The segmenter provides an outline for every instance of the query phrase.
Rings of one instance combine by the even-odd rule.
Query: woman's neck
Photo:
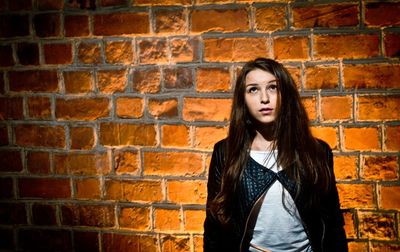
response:
[[[274,142],[275,144],[273,125],[269,125],[262,127],[261,130],[256,129],[256,134],[252,142],[251,146],[251,150],[264,151],[269,151],[274,149]]]

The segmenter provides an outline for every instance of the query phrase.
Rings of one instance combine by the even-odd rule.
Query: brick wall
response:
[[[229,0],[0,0],[0,250],[71,251],[202,251],[202,228],[206,191],[207,169],[213,144],[226,135],[233,84],[242,63],[259,55],[274,58],[286,65],[295,78],[312,122],[312,133],[328,142],[334,151],[335,170],[351,251],[400,251],[400,190],[399,165],[400,143],[400,1],[346,1],[312,2]]]

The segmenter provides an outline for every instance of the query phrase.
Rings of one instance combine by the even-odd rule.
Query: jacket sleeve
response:
[[[210,204],[220,190],[221,184],[221,172],[223,168],[223,159],[222,155],[223,151],[223,142],[220,141],[215,145],[210,164],[209,171],[207,187],[208,192],[207,193],[206,214],[206,218],[204,224],[204,236],[203,240],[204,252],[218,251],[222,251],[222,238],[223,232],[222,232],[220,223],[213,217],[210,211]]]

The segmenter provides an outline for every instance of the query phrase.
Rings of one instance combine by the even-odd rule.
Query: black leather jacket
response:
[[[212,216],[209,210],[209,205],[211,201],[217,194],[220,190],[224,156],[224,140],[215,144],[209,171],[206,219],[204,225],[204,252],[217,251],[219,252],[224,251],[249,251],[249,248],[254,226],[249,228],[249,216],[254,211],[259,211],[259,209],[254,210],[254,206],[257,201],[267,190],[275,180],[279,180],[294,199],[295,197],[295,182],[289,178],[284,170],[276,173],[264,168],[251,158],[248,158],[247,165],[242,175],[240,187],[236,196],[233,213],[231,220],[228,227],[222,227],[218,221]],[[310,209],[305,206],[302,199],[308,195],[306,187],[304,187],[295,201],[296,206],[303,222],[305,229],[312,246],[313,252],[344,252],[348,251],[345,233],[343,226],[344,224],[343,216],[340,209],[339,200],[336,186],[333,186],[331,191],[321,197],[321,201],[318,208]],[[329,161],[330,167],[333,171],[333,156],[330,148],[324,141],[319,141],[324,149]]]

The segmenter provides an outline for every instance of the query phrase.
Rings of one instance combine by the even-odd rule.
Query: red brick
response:
[[[125,89],[127,85],[127,72],[124,68],[120,70],[99,70],[97,73],[97,86],[100,92],[110,94],[118,92],[123,92]]]
[[[191,38],[174,38],[170,40],[171,60],[173,62],[187,62],[198,61],[199,59],[199,41],[198,39],[194,37],[189,37]]]
[[[167,176],[193,176],[200,175],[203,171],[203,158],[200,153],[186,152],[144,152],[144,175]]]
[[[155,221],[155,225],[154,229],[157,231],[177,231],[181,230],[181,227],[182,217],[180,213],[179,209],[166,209],[156,208],[155,211],[154,215]]]
[[[334,156],[334,170],[335,176],[337,180],[348,180],[348,179],[352,180],[356,180],[358,177],[358,158],[355,156]]]
[[[248,10],[244,9],[203,9],[199,10],[194,10],[191,14],[191,27],[193,32],[210,32],[214,31],[223,32],[244,32],[249,30]]]
[[[184,211],[184,223],[185,223],[184,227],[185,231],[192,231],[199,232],[203,232],[203,226],[205,218],[205,211],[203,210],[191,210],[189,209]]]
[[[199,92],[225,92],[229,91],[231,87],[230,74],[229,69],[225,67],[226,68],[201,68],[197,69],[196,84],[196,90]]]
[[[116,114],[118,117],[125,118],[139,118],[143,116],[144,104],[144,102],[142,98],[130,97],[117,97],[116,102]]]
[[[231,107],[231,99],[223,99],[201,98],[191,98],[187,97],[189,98],[184,98],[183,115],[183,120],[188,121],[225,121],[229,120]]]
[[[17,1],[8,1],[9,5],[9,9],[13,11],[31,10],[32,10],[32,0],[21,0]]]
[[[4,76],[4,72],[0,72],[0,94],[5,94],[5,87]]]
[[[105,55],[106,61],[107,63],[116,64],[129,64],[135,61],[134,53],[134,47],[132,43],[132,41],[107,41],[105,45]]]
[[[16,144],[21,146],[44,147],[60,148],[64,148],[66,144],[65,135],[65,131],[64,127],[60,126],[55,126],[33,125],[17,125],[15,128]]]
[[[162,125],[161,128],[161,145],[164,147],[189,147],[189,141],[190,143],[189,134],[189,127],[185,125]]]
[[[0,153],[0,172],[21,172],[23,169],[23,165],[20,151],[12,150],[1,150]]]
[[[100,251],[99,237],[99,233],[98,232],[73,230],[74,238],[74,245],[75,251]]]
[[[162,238],[161,243],[162,243],[161,247],[163,252],[183,252],[190,251],[190,237],[186,236],[177,236],[167,235],[163,237]]]
[[[344,79],[345,83],[344,84],[345,88],[400,88],[400,83],[397,81],[400,77],[400,64],[380,64],[358,65],[350,65],[345,64],[343,70]]]
[[[194,138],[194,147],[197,148],[201,149],[212,150],[216,142],[223,139],[227,136],[228,131],[228,127],[195,127]]]
[[[86,179],[79,179],[75,180],[76,192],[76,193],[75,197],[79,199],[100,199],[101,194],[100,189],[100,183],[99,179],[93,178],[88,178]]]
[[[302,7],[293,7],[293,26],[297,28],[303,28],[326,27],[333,28],[351,26],[357,26],[359,21],[358,18],[359,15],[358,10],[358,4],[329,4],[319,5],[311,4],[313,5]]]
[[[56,212],[56,206],[53,205],[35,204],[32,207],[32,224],[35,225],[49,226],[50,225],[57,225]]]
[[[2,120],[13,119],[23,119],[23,99],[20,97],[0,97],[0,117]]]
[[[349,252],[369,252],[368,245],[370,243],[366,242],[362,242],[350,241],[348,243]]]
[[[33,18],[33,22],[35,31],[37,36],[40,37],[59,37],[61,34],[61,19],[60,14],[56,13],[45,13],[41,14],[36,14]]]
[[[346,150],[368,151],[369,150],[379,150],[380,148],[379,133],[378,128],[369,127],[359,128],[355,128],[349,127],[344,129],[344,145]],[[365,141],[366,137],[368,137],[368,141]]]
[[[50,119],[52,115],[51,110],[51,102],[49,97],[46,97],[41,96],[37,97],[28,97],[28,110],[29,116],[30,118],[41,119]]]
[[[341,208],[375,208],[376,206],[374,196],[374,188],[372,184],[337,184],[340,200]],[[362,197],[359,196],[362,195]]]
[[[256,27],[257,31],[267,32],[270,31],[282,30],[286,28],[287,24],[286,14],[286,7],[282,6],[273,6],[269,7],[264,7],[256,8],[255,17]]]
[[[70,180],[61,178],[20,178],[18,181],[19,196],[23,198],[33,198],[54,199],[68,199],[71,197],[71,193]],[[51,190],[48,189],[51,188]]]
[[[140,171],[140,162],[139,157],[140,155],[137,150],[127,149],[116,149],[114,152],[114,164],[115,172],[118,174],[125,174],[138,175]]]
[[[161,5],[191,5],[192,1],[190,0],[136,0],[135,3],[135,5],[156,5],[154,6]]]
[[[310,66],[312,67],[307,67],[305,70],[305,77],[306,75],[305,83],[304,85],[305,89],[331,89],[338,88],[339,78],[339,74],[338,67],[336,66]]]
[[[143,231],[149,231],[151,227],[150,216],[150,209],[147,207],[124,207],[119,211],[119,215],[118,218],[120,227]]]
[[[164,86],[169,89],[190,89],[193,85],[193,83],[192,68],[180,67],[178,68],[168,68],[164,69]]]
[[[349,120],[352,119],[353,103],[353,101],[352,96],[331,96],[327,97],[322,97],[321,100],[321,110],[322,120],[331,121],[345,120]]]
[[[62,0],[38,0],[37,3],[38,9],[41,10],[62,10],[64,7],[64,1]]]
[[[175,203],[184,204],[205,204],[207,195],[207,182],[199,180],[188,180],[180,181],[177,180],[173,181],[168,181],[167,186],[168,200]]]
[[[182,10],[156,10],[155,13],[155,20],[156,24],[155,31],[156,33],[181,34],[185,34],[188,28],[188,25],[186,19],[187,14],[186,11]]]
[[[314,126],[310,128],[314,137],[321,139],[328,143],[332,149],[337,149],[339,148],[338,143],[338,130],[336,127],[322,126]]]
[[[9,144],[9,137],[8,130],[6,125],[0,125],[0,146],[7,145]]]
[[[73,127],[71,128],[70,129],[70,143],[71,149],[91,149],[94,147],[95,141],[95,137],[94,133],[93,128],[89,127]]]
[[[388,32],[384,33],[384,48],[385,56],[390,57],[400,57],[400,33],[391,33]]]
[[[359,121],[364,120],[371,121],[380,120],[378,121],[385,120],[398,120],[400,117],[400,110],[398,109],[400,106],[400,96],[359,96],[358,99],[358,111],[357,117]]]
[[[144,34],[149,33],[150,26],[148,13],[133,12],[131,13],[125,13],[117,12],[119,13],[103,14],[98,14],[94,16],[93,21],[93,31],[94,35],[105,36],[115,35],[134,34]]]
[[[89,71],[66,71],[68,72],[63,72],[65,91],[67,93],[87,93],[93,91],[93,80],[92,73]]]
[[[400,251],[400,246],[399,244],[395,242],[391,243],[383,242],[371,242],[371,251],[374,252],[396,252]]]
[[[81,42],[78,47],[77,51],[77,55],[80,63],[87,64],[99,64],[102,62],[101,47],[99,43],[93,42]]]
[[[45,44],[43,45],[44,55],[44,60],[46,64],[71,64],[73,60],[72,55],[72,45],[69,43],[60,43],[58,44]]]
[[[134,70],[132,79],[133,83],[133,90],[139,93],[157,93],[160,91],[160,87],[161,75],[159,68],[155,68],[151,67],[153,68],[138,69]]]
[[[227,3],[233,3],[236,1],[234,0],[195,0],[195,4],[199,5],[208,4],[213,4],[220,3],[218,4]]]
[[[56,174],[82,175],[104,175],[110,173],[111,169],[111,165],[107,153],[84,154],[78,153],[73,153],[63,154],[54,154],[54,169]]]
[[[30,35],[30,31],[29,14],[20,14],[22,15],[14,14],[6,14],[4,15],[0,15],[0,37],[3,38],[26,36]]]
[[[314,36],[314,57],[317,59],[335,59],[340,58],[349,59],[368,58],[375,57],[379,56],[379,36],[375,34],[358,34],[356,35],[320,35]]]
[[[113,227],[115,224],[114,205],[82,205],[72,204],[61,206],[62,222],[63,225],[76,226],[106,227]]]
[[[390,213],[366,212],[358,212],[359,224],[359,228],[360,238],[378,239],[391,240],[396,238],[395,215]]]
[[[258,38],[214,38],[204,39],[204,60],[212,62],[212,61],[219,62],[232,62],[253,60],[255,58],[267,54],[267,39],[262,37]]]
[[[0,55],[2,55],[2,57],[0,59],[0,67],[4,67],[13,66],[15,63],[13,57],[13,51],[11,45],[1,45],[0,48]]]
[[[399,169],[398,164],[398,160],[396,156],[364,156],[362,166],[362,178],[366,180],[380,181],[381,180],[394,180],[398,179],[398,175]]]
[[[310,97],[302,97],[302,102],[306,110],[309,120],[312,121],[317,119],[317,104],[316,97],[314,96]]]
[[[274,53],[275,59],[279,60],[294,59],[309,59],[309,45],[310,41],[308,37],[298,36],[291,36],[289,37],[278,37],[274,38]]]
[[[10,199],[14,198],[14,183],[12,178],[8,177],[1,177],[0,180],[0,199]]]
[[[103,235],[103,252],[126,251],[138,251],[155,252],[159,251],[158,246],[157,238],[152,236],[147,235],[127,234],[105,233]]]
[[[164,39],[156,38],[158,39],[145,39],[138,41],[139,55],[139,59],[140,63],[145,64],[157,64],[166,63],[168,62],[167,41]]]
[[[398,200],[400,197],[400,186],[390,186],[382,185],[380,188],[380,195],[379,193],[380,198],[379,203],[380,201],[380,206],[385,209],[394,209],[399,210],[400,208],[400,201]]]
[[[59,230],[37,229],[30,229],[24,228],[18,230],[18,242],[20,247],[24,251],[58,251],[61,247],[67,251],[72,251],[72,239],[70,230]]]
[[[16,53],[20,64],[25,65],[39,65],[39,47],[37,43],[18,43],[16,47]]]
[[[355,226],[356,226],[355,222],[355,218],[351,212],[344,212],[343,215],[345,221],[345,225],[344,227],[347,239],[348,238],[356,238],[357,236]]]
[[[400,11],[400,3],[391,3],[377,2],[375,3],[364,3],[365,11],[365,24],[368,26],[381,26],[379,27],[388,26],[396,26],[400,25],[400,18],[398,14]]]
[[[21,92],[58,92],[58,82],[57,71],[53,70],[28,70],[26,71],[13,71],[9,72],[9,83],[10,91]]]
[[[56,118],[63,120],[95,120],[101,118],[109,117],[110,113],[110,109],[109,102],[108,98],[102,98],[74,98],[68,99],[60,98],[56,100]]]
[[[385,144],[387,149],[393,151],[399,151],[400,149],[400,141],[397,140],[400,139],[400,126],[386,126],[386,133]]]
[[[100,5],[105,7],[114,6],[123,6],[127,4],[127,0],[101,0],[101,1]]]
[[[194,252],[202,252],[203,250],[204,245],[203,244],[203,236],[195,236],[193,237],[194,245]]]
[[[177,118],[178,116],[178,100],[174,98],[175,99],[150,99],[148,103],[148,108],[149,112],[154,118],[159,119],[166,119]]]
[[[27,154],[27,167],[30,173],[37,174],[49,174],[50,172],[50,160],[49,153],[47,152],[34,152],[32,151]]]
[[[107,123],[101,123],[100,126],[100,143],[103,145],[109,145],[113,146],[124,145],[154,146],[157,142],[156,139],[156,135],[155,126],[151,124],[129,124]]]
[[[64,19],[64,23],[65,35],[67,37],[81,37],[88,36],[89,34],[89,17],[86,15],[66,15]]]
[[[12,225],[17,224],[27,224],[27,215],[24,203],[0,203],[0,224]]]
[[[126,201],[135,201],[154,202],[158,202],[163,200],[163,195],[160,181],[148,180],[136,181],[124,180],[120,181],[116,180],[105,180],[105,199],[111,200]]]

